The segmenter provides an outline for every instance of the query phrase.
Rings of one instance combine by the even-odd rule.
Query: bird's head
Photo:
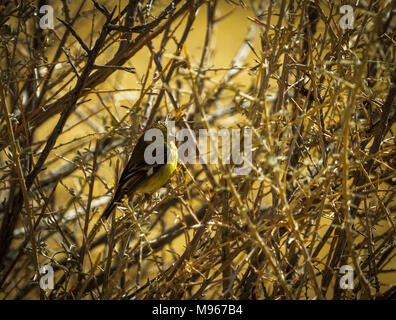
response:
[[[159,121],[154,124],[153,124],[151,128],[160,129],[165,139],[167,138],[168,134],[168,126],[166,121]]]

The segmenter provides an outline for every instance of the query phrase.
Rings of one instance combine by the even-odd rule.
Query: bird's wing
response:
[[[165,163],[161,163],[147,164],[144,158],[144,152],[146,148],[151,142],[145,141],[141,137],[136,145],[128,162],[121,175],[113,198],[110,202],[101,217],[107,218],[114,208],[116,202],[120,202],[125,195],[132,196],[133,194],[146,179],[156,173],[160,168],[166,164],[170,155],[170,150],[169,145],[163,148],[159,148],[159,152],[164,152]]]
[[[161,163],[147,164],[144,158],[144,153],[145,147],[151,143],[145,141],[144,140],[142,144],[142,139],[140,139],[133,152],[129,160],[127,165],[124,169],[121,175],[118,185],[119,186],[117,189],[123,188],[122,192],[129,195],[133,193],[145,179],[151,176],[157,172],[160,168],[166,164],[168,157],[170,153],[169,147],[164,145],[164,148],[159,148],[159,152],[165,152],[163,159],[165,159],[165,163]]]

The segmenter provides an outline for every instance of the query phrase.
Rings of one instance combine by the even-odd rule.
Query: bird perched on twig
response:
[[[150,129],[143,133],[140,137],[125,168],[122,173],[118,183],[113,197],[102,214],[102,218],[107,219],[124,196],[127,196],[131,199],[136,192],[145,193],[150,193],[155,191],[167,183],[174,173],[177,166],[177,148],[173,141],[168,140],[168,120],[156,122]],[[146,148],[153,143],[157,143],[155,151],[161,153],[153,155],[158,159],[164,159],[158,163],[149,164],[146,160],[145,153]],[[144,137],[147,131],[155,129],[159,129],[162,134],[163,140],[153,142],[149,141],[145,141]]]

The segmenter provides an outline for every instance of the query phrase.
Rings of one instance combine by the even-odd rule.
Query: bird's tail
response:
[[[110,215],[116,206],[116,204],[113,198],[109,203],[106,208],[102,214],[101,218],[103,219],[107,219]]]
[[[108,204],[106,208],[102,214],[101,218],[103,219],[107,219],[111,214],[116,207],[118,202],[120,204],[124,195],[124,194],[123,190],[118,189],[115,194],[114,196]]]

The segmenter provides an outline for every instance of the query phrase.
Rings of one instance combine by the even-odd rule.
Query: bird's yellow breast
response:
[[[170,160],[160,168],[157,172],[147,179],[138,187],[136,191],[143,193],[150,193],[155,191],[160,188],[169,181],[177,167],[178,156],[177,152],[177,148],[171,140],[170,145]]]

